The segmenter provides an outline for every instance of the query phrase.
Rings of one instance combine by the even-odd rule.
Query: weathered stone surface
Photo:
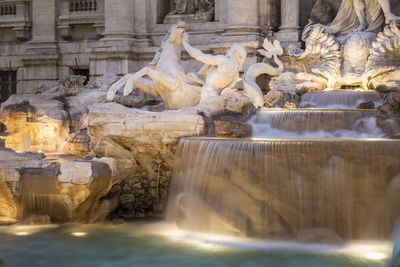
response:
[[[1,105],[0,116],[0,121],[6,126],[5,146],[16,151],[28,152],[33,151],[40,151],[53,152],[58,150],[62,143],[69,136],[69,115],[64,109],[64,103],[58,100],[54,100],[52,96],[24,95],[13,95],[10,99]]]
[[[248,137],[252,135],[252,130],[251,125],[241,122],[236,121],[232,121],[214,120],[215,126],[215,131],[218,137],[219,136],[240,137]]]
[[[382,106],[378,107],[378,110],[385,114],[400,114],[400,91],[394,91],[384,95],[383,99],[383,103]]]
[[[65,162],[60,164],[60,174],[58,177],[59,182],[63,184],[79,184],[84,185],[88,184],[93,180],[92,173],[92,166],[91,162],[83,162],[75,161],[73,162]]]
[[[109,87],[119,79],[119,76],[118,76],[111,72],[108,72],[103,75],[104,76],[96,77],[91,77],[88,83],[85,87],[91,89],[96,89],[100,91],[107,91]]]
[[[370,101],[368,102],[360,103],[357,107],[357,109],[375,109],[375,105],[374,102]]]
[[[116,103],[93,104],[89,109],[88,130],[91,140],[91,146],[97,157],[110,157],[114,158],[120,182],[114,185],[106,198],[110,200],[117,198],[120,203],[112,218],[123,217],[160,216],[167,199],[167,192],[171,175],[177,141],[179,137],[188,136],[197,136],[203,134],[205,127],[203,118],[193,109],[186,109],[178,111],[166,111],[157,113],[135,109],[130,109]],[[124,205],[120,201],[120,195],[132,195],[134,199],[123,196]]]
[[[99,199],[108,193],[113,182],[113,175],[111,170],[106,163],[97,161],[73,162],[64,162],[60,164],[41,160],[41,155],[21,154],[9,151],[0,150],[0,223],[6,223],[15,222],[28,216],[34,215],[39,211],[48,215],[53,222],[65,222],[70,221],[93,222],[99,219],[103,219],[115,209],[116,205],[112,206],[107,206]],[[40,199],[40,205],[36,206],[35,198]],[[112,160],[105,159],[101,159],[101,161],[112,163]]]
[[[83,89],[84,83],[86,80],[86,76],[72,75],[62,80],[60,80],[58,84],[59,87],[58,90],[61,96],[67,97],[68,96],[75,96],[79,94]]]

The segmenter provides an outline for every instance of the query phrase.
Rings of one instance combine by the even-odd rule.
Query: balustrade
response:
[[[16,14],[16,4],[0,4],[0,16],[15,16]]]
[[[97,11],[97,0],[70,0],[70,12],[90,12]]]

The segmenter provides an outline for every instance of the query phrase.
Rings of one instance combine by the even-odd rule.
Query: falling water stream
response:
[[[382,98],[380,94],[375,91],[362,91],[362,92],[351,90],[334,90],[330,91],[315,92],[307,93],[302,96],[300,105],[303,107],[314,108],[356,108],[359,104],[370,101],[374,103],[376,108],[382,104]]]

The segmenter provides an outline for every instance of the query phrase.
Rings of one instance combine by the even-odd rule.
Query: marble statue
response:
[[[184,107],[190,107],[197,106],[199,110],[208,114],[215,112],[224,108],[219,104],[228,99],[237,98],[239,102],[244,103],[249,100],[245,96],[243,101],[243,94],[231,89],[241,80],[240,73],[243,64],[247,56],[247,52],[245,48],[237,44],[233,44],[226,54],[218,55],[214,55],[206,54],[189,44],[189,35],[184,32],[185,28],[185,22],[180,22],[172,27],[157,53],[153,61],[146,67],[133,74],[128,74],[112,85],[109,90],[107,96],[107,101],[113,101],[116,93],[124,85],[124,96],[129,95],[135,87],[155,97],[161,96],[166,109],[180,109]],[[181,52],[182,46],[193,58],[205,64],[197,73],[192,73],[186,74],[181,64]],[[225,92],[223,96],[221,92]]]
[[[170,14],[174,15],[175,14],[192,14],[206,12],[210,10],[214,5],[214,0],[175,0],[175,8]]]
[[[265,49],[258,49],[257,52],[267,58],[273,57],[275,62],[278,67],[274,67],[269,64],[265,63],[257,63],[249,67],[243,78],[243,84],[245,93],[249,98],[252,103],[257,107],[262,107],[264,104],[264,97],[262,92],[260,88],[256,82],[256,78],[262,74],[266,74],[270,76],[276,76],[280,74],[284,71],[284,66],[282,62],[278,57],[278,56],[283,54],[283,50],[278,40],[275,40],[272,44],[267,38],[264,40],[263,47]]]
[[[291,45],[288,50],[290,66],[285,67],[286,72],[276,77],[272,77],[270,84],[272,91],[286,93],[294,95],[303,92],[347,88],[356,88],[362,90],[372,90],[383,84],[389,88],[397,88],[400,84],[400,30],[397,25],[400,18],[393,14],[388,0],[343,0],[334,19],[329,25],[315,24],[311,23],[305,27],[302,35],[305,42],[305,50],[301,49],[297,46]],[[322,2],[318,1],[314,10],[314,14],[330,9],[323,6]],[[377,33],[386,23],[383,32]]]
[[[149,94],[155,97],[161,96],[163,100],[166,109],[178,109],[189,106],[194,106],[199,103],[202,88],[200,84],[196,84],[190,77],[186,75],[180,61],[181,59],[181,51],[183,35],[185,30],[185,22],[179,22],[171,28],[156,54],[154,60],[146,67],[133,74],[128,74],[111,86],[108,92],[107,101],[113,101],[115,94],[121,87],[125,85],[124,92],[125,96],[130,94],[135,86],[136,87]]]
[[[183,45],[185,49],[191,57],[205,64],[203,68],[200,70],[199,74],[205,74],[204,83],[201,94],[201,103],[204,103],[209,97],[219,96],[222,90],[228,90],[233,88],[241,79],[240,76],[240,72],[247,56],[247,50],[242,46],[234,43],[225,55],[215,55],[205,54],[200,50],[194,47],[189,44],[189,37],[186,33],[183,41]]]
[[[327,28],[327,32],[334,35],[345,35],[356,31],[375,32],[380,30],[383,23],[389,24],[400,20],[400,17],[396,16],[391,12],[389,0],[343,0],[335,18]]]

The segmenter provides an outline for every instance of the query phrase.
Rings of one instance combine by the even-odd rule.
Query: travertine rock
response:
[[[93,222],[108,215],[115,207],[102,205],[100,198],[108,193],[113,183],[113,176],[108,164],[97,161],[78,161],[58,163],[42,160],[40,155],[26,154],[20,154],[9,151],[0,151],[0,223],[13,223],[37,213],[48,215],[52,222],[66,222],[70,221]],[[102,159],[101,161],[112,163],[111,159]]]
[[[64,108],[64,103],[55,99],[51,96],[33,95],[13,95],[9,100],[2,104],[0,112],[0,121],[6,126],[5,146],[14,150],[27,152],[34,151],[39,151],[54,152],[58,150],[62,143],[69,136],[69,128],[70,122],[68,113]]]
[[[97,104],[90,107],[88,123],[88,130],[91,137],[91,146],[97,157],[114,157],[120,183],[115,184],[107,196],[108,205],[116,199],[120,202],[112,218],[125,217],[160,216],[166,203],[168,186],[171,175],[177,141],[179,137],[188,136],[197,136],[203,134],[205,128],[203,119],[195,109],[184,109],[180,111],[174,111],[152,112],[128,108],[113,102]],[[134,197],[126,197],[130,194]]]
[[[242,122],[234,121],[214,120],[215,126],[215,131],[217,135],[217,136],[242,137],[250,137],[252,134],[252,130],[251,125]]]
[[[375,109],[375,105],[373,101],[368,101],[370,102],[366,102],[360,103],[357,107],[357,109]]]
[[[74,96],[78,95],[83,88],[86,77],[84,76],[75,75],[71,75],[65,79],[59,81],[58,86],[59,86],[58,90],[61,96]]]

